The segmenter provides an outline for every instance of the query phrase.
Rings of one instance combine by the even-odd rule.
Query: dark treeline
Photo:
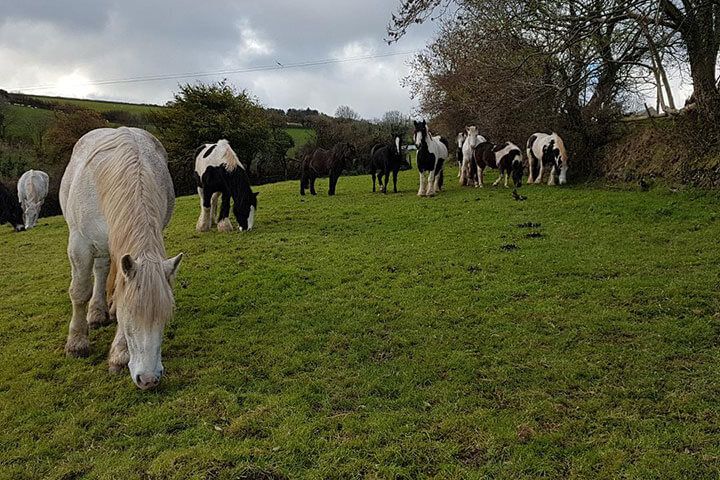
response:
[[[565,2],[542,0],[404,0],[388,26],[389,42],[396,41],[414,24],[440,18],[438,35],[415,60],[414,72],[406,81],[420,102],[421,109],[445,134],[452,135],[469,122],[477,123],[483,133],[495,140],[511,140],[521,145],[532,132],[558,130],[566,139],[576,166],[589,173],[594,170],[599,155],[617,131],[616,126],[624,112],[639,107],[639,100],[652,88],[659,98],[651,110],[676,118],[676,136],[688,139],[686,147],[703,156],[720,150],[720,92],[716,75],[720,42],[720,6],[713,0],[684,1],[664,0],[572,0]],[[668,70],[686,72],[692,80],[694,92],[685,109],[675,100],[668,78]]]

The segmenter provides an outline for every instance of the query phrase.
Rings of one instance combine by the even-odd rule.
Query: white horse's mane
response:
[[[137,266],[134,278],[134,288],[124,289],[126,303],[135,309],[134,316],[139,319],[167,318],[172,312],[174,304],[171,288],[166,280],[164,269],[165,251],[162,232],[168,202],[163,189],[159,188],[150,165],[142,160],[141,146],[133,132],[126,128],[120,128],[99,142],[88,157],[87,163],[94,161],[100,154],[108,154],[96,168],[95,178],[100,201],[100,206],[108,225],[108,236],[111,261],[119,265],[123,256],[130,254]],[[124,283],[124,277],[119,274],[117,280]]]

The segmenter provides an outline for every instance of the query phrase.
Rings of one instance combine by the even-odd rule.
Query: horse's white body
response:
[[[546,153],[548,146],[552,143],[557,150],[557,154],[552,167],[548,181],[548,185],[555,185],[555,178],[557,171],[556,165],[560,160],[559,184],[565,184],[567,180],[568,159],[563,140],[555,133],[550,134],[542,133],[533,134],[536,138],[531,148],[526,149],[529,163],[529,174],[528,183],[533,183],[538,184],[542,182],[542,178],[544,171],[544,165],[543,157]],[[536,160],[539,160],[539,172],[537,177],[533,179],[534,165]]]
[[[462,147],[463,159],[460,178],[460,185],[462,186],[469,185],[471,181],[477,188],[478,184],[473,177],[472,166],[475,147],[486,140],[482,135],[478,134],[477,129],[475,126],[466,127],[467,135]],[[482,186],[481,182],[478,186]]]
[[[420,181],[418,196],[434,196],[436,192],[440,190],[440,175],[438,171],[438,162],[448,159],[448,151],[446,146],[441,140],[441,136],[432,136],[428,128],[425,140],[427,144],[429,152],[435,156],[435,167],[431,170],[427,172],[428,176],[426,184],[425,172],[419,169]],[[416,146],[420,148],[422,141],[422,132],[416,132],[415,139]]]
[[[18,191],[18,196],[23,212],[23,217],[26,229],[30,229],[36,225],[40,210],[49,191],[49,177],[47,173],[37,170],[29,170],[20,177],[17,187]]]
[[[74,308],[65,350],[69,356],[85,356],[89,353],[88,326],[97,327],[108,323],[108,307],[106,299],[106,283],[111,263],[116,271],[113,307],[117,309],[118,326],[109,356],[110,370],[119,372],[127,363],[133,380],[142,389],[156,387],[163,372],[160,350],[164,325],[172,314],[174,303],[171,286],[182,255],[166,261],[162,231],[171,218],[174,206],[174,189],[167,165],[167,154],[158,140],[145,130],[121,127],[117,129],[102,128],[87,133],[76,144],[62,180],[60,190],[60,204],[69,229],[68,256],[73,270],[69,293]]]

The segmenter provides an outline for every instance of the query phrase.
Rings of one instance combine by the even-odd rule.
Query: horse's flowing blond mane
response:
[[[164,188],[158,184],[150,163],[144,161],[142,155],[153,153],[147,151],[149,143],[142,143],[131,130],[122,127],[98,142],[88,158],[88,162],[98,161],[95,178],[101,209],[107,222],[110,257],[112,263],[119,267],[122,256],[130,254],[137,267],[133,280],[133,288],[124,289],[126,305],[134,311],[133,317],[140,319],[168,318],[174,307],[172,292],[166,279],[164,269],[165,251],[162,232],[164,218],[167,208],[167,199]],[[124,283],[122,275],[118,274],[117,280]],[[104,153],[102,160],[97,157]]]
[[[217,146],[223,149],[223,152],[221,154],[225,164],[227,172],[232,172],[235,168],[239,167],[244,168],[227,140],[222,139],[217,142]]]
[[[553,132],[552,135],[553,136],[555,140],[555,144],[560,151],[560,154],[563,161],[565,164],[568,160],[568,158],[564,143],[562,139],[557,133]]]

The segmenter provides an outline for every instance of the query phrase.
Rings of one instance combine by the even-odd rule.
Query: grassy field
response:
[[[717,478],[720,474],[720,306],[719,195],[692,190],[673,192],[661,186],[646,193],[596,186],[522,187],[528,201],[516,203],[506,189],[460,189],[450,173],[448,191],[433,199],[416,198],[417,173],[402,172],[400,195],[371,194],[369,177],[340,178],[337,197],[326,197],[327,181],[319,181],[321,196],[300,198],[296,182],[262,186],[256,229],[248,234],[196,234],[197,198],[181,198],[165,237],[169,255],[186,252],[176,288],[177,316],[167,327],[163,352],[166,375],[159,389],[145,394],[135,388],[127,375],[108,374],[105,359],[114,332],[109,327],[92,333],[90,359],[66,359],[62,353],[71,309],[67,294],[66,228],[62,218],[42,219],[38,228],[16,235],[6,226],[0,230],[0,477],[9,479],[132,478],[154,479],[305,478]]]
[[[43,101],[51,103],[72,105],[96,111],[101,113],[109,111],[126,111],[132,114],[146,114],[163,107],[158,105],[129,103],[123,102],[117,102],[101,100],[94,100],[60,97],[38,96],[33,97]]]
[[[6,108],[6,134],[7,138],[17,139],[23,141],[31,143],[41,137],[43,132],[45,131],[53,120],[54,116],[53,112],[49,110],[16,105],[8,105]]]
[[[295,158],[300,147],[301,147],[310,141],[315,139],[316,134],[314,130],[309,128],[286,128],[286,132],[291,136],[295,144],[288,152],[287,155],[290,158]]]

